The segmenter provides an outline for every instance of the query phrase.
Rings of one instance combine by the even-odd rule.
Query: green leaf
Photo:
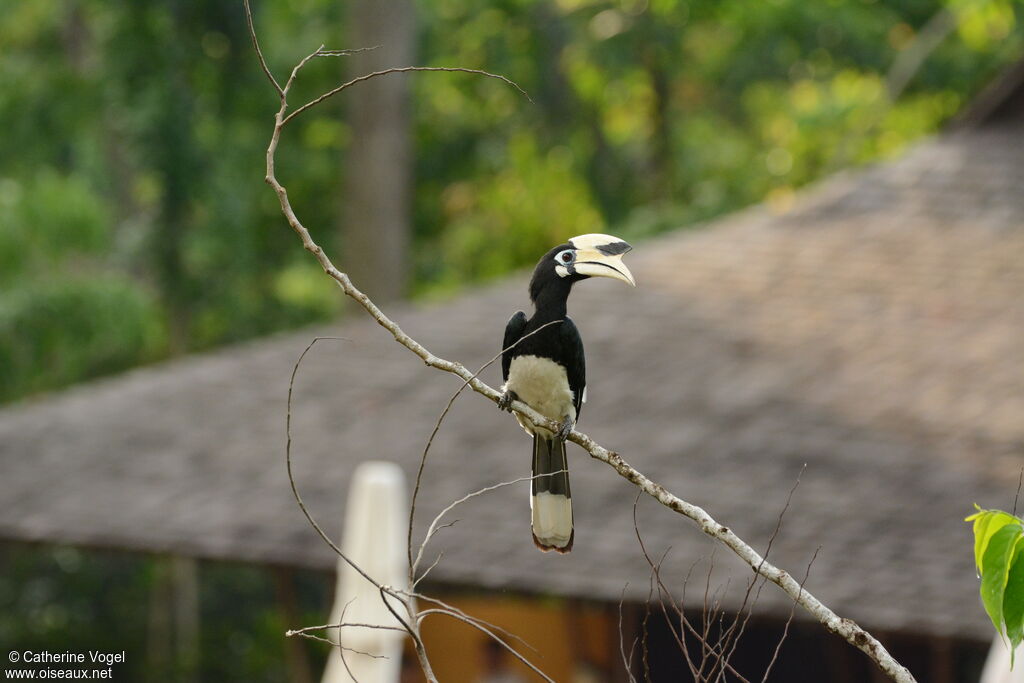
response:
[[[1013,516],[997,510],[978,510],[980,511],[966,518],[965,521],[973,521],[973,530],[975,538],[975,559],[979,574],[984,575],[984,566],[983,562],[987,547],[993,535],[1007,525],[1013,524],[1020,525],[1020,520]]]
[[[1004,525],[990,536],[982,558],[981,596],[984,606],[998,633],[1003,634],[1003,611],[1004,595],[1008,580],[1008,575],[1015,548],[1023,533],[1020,522]]]
[[[1007,636],[1010,642],[1011,658],[1011,669],[1012,669],[1015,650],[1024,638],[1024,537],[1019,537],[1016,543],[1012,561],[1009,568],[1003,603],[1003,618],[1005,622]]]

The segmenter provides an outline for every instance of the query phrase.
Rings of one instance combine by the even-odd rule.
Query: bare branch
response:
[[[355,683],[360,683],[352,671],[345,657],[345,652],[348,651],[369,656],[377,659],[379,656],[344,646],[340,642],[340,631],[339,634],[339,642],[335,642],[326,637],[316,635],[308,632],[310,629],[300,629],[296,631],[290,630],[286,632],[286,636],[298,635],[305,638],[328,643],[334,648],[337,648],[339,658],[350,679]],[[353,598],[346,603],[342,609],[341,616],[342,622],[349,607],[355,599]],[[382,626],[371,626],[371,628],[387,628]],[[311,627],[314,629],[320,627]]]
[[[808,466],[805,462],[798,473],[795,481],[789,492],[785,503],[777,518],[776,525],[769,539],[762,561],[766,561],[774,542],[781,530],[784,517],[790,506],[794,495],[800,484],[802,476]]]
[[[400,600],[405,608],[411,613],[413,609],[410,603],[403,600],[392,588],[382,585],[366,573],[363,569],[344,553],[336,543],[329,537],[312,516],[301,497],[292,471],[291,447],[292,443],[291,428],[292,403],[295,379],[299,368],[306,355],[317,342],[326,339],[348,341],[340,337],[316,337],[306,346],[293,367],[289,383],[286,408],[286,463],[288,478],[293,495],[307,520],[326,544],[364,579],[379,590],[381,599],[385,606],[413,639],[416,652],[427,680],[431,683],[437,683],[426,655],[426,651],[416,626],[410,626],[394,609],[387,599],[388,594]],[[352,675],[344,656],[344,650],[339,648],[339,655],[346,670]],[[300,636],[332,642],[327,639],[307,633],[298,633]]]
[[[462,610],[439,599],[424,595],[413,591],[408,593],[409,596],[438,605],[444,610],[452,613],[467,621],[474,621],[502,634],[503,635],[518,642],[527,648],[536,653],[536,649],[521,637],[499,626],[480,618],[470,615]],[[431,610],[424,610],[418,613],[419,618],[425,617]]]
[[[688,629],[701,643],[703,648],[706,644],[706,638],[702,635],[697,635],[695,630],[689,620],[685,615],[686,594],[686,590],[693,572],[700,560],[700,558],[692,563],[683,582],[683,589],[681,598],[678,607],[673,599],[672,605],[676,610],[679,618],[680,624],[679,628],[681,647],[689,669],[696,680],[698,675],[698,669],[690,656],[689,649],[686,643],[686,633]]]
[[[769,675],[777,659],[782,645],[788,634],[789,628],[794,617],[797,602],[794,601],[782,634],[773,653],[773,656],[768,665],[762,679],[762,683],[767,683]],[[810,573],[811,568],[822,546],[818,546],[807,566],[803,580],[801,582],[801,586],[805,585]]]
[[[417,628],[406,621],[394,608],[390,603],[388,599],[389,596],[393,597],[398,600],[410,612],[412,612],[409,601],[402,598],[393,588],[383,585],[378,588],[381,600],[384,605],[395,618],[413,638],[417,648],[422,648],[423,644]]]
[[[481,70],[459,67],[433,67],[409,66],[407,67],[396,67],[378,71],[363,75],[346,82],[310,101],[304,104],[283,119],[282,125],[285,125],[305,111],[338,94],[349,87],[376,77],[392,74],[411,72],[458,72],[479,75],[503,81],[517,90],[532,103],[532,98],[517,84],[503,75],[495,74]],[[328,54],[321,49],[316,52],[320,54]]]
[[[382,46],[379,45],[361,48],[335,49],[319,50],[317,56],[326,57],[348,56],[364,52],[371,51],[378,49]]]
[[[457,506],[473,498],[498,489],[519,483],[557,474],[568,473],[564,469],[555,472],[523,477],[488,486],[468,494],[456,500],[443,509],[432,521],[417,555],[412,565],[414,569],[420,562],[427,543],[431,540],[435,533],[442,527],[437,526],[442,517]]]
[[[1019,475],[1018,486],[1015,494],[1014,501],[1011,514],[1016,517],[1017,508],[1022,486],[1024,483],[1024,467],[1022,467]]]
[[[745,595],[735,619],[725,635],[726,642],[730,639],[735,632],[735,638],[727,658],[731,657],[744,633],[752,613],[754,605],[758,602],[764,583],[759,574],[755,573],[755,575],[748,583]],[[769,539],[763,558],[766,560],[776,539],[781,531],[784,518],[791,504],[794,495],[800,484],[802,476],[807,466],[805,462],[799,471],[795,481],[789,492],[785,503],[777,518],[776,525]],[[756,582],[758,586],[753,601],[748,605],[750,594]],[[739,632],[734,631],[739,622]],[[743,614],[745,607],[746,611],[745,617]]]
[[[415,589],[421,581],[423,581],[429,574],[440,562],[444,556],[444,552],[442,550],[435,559],[433,563],[416,578],[412,584],[412,588]],[[454,525],[453,521],[452,525]]]
[[[429,67],[405,67],[377,72],[360,77],[340,86],[305,105],[286,117],[287,96],[301,69],[313,58],[344,56],[372,48],[349,50],[325,50],[323,44],[295,65],[283,88],[270,71],[261,50],[255,29],[249,0],[244,0],[249,32],[262,69],[279,95],[281,103],[275,118],[274,133],[267,152],[267,181],[275,190],[289,223],[303,238],[304,245],[315,253],[323,266],[330,263],[319,247],[315,245],[291,209],[285,188],[275,180],[273,168],[273,159],[283,125],[300,113],[350,86],[377,76],[408,71],[457,71],[478,74],[502,80],[527,95],[520,87],[505,77],[473,69]],[[412,637],[421,667],[429,682],[436,683],[419,631],[419,622],[411,596],[404,598],[393,588],[379,584],[347,556],[316,522],[303,501],[293,475],[291,459],[291,409],[295,378],[302,360],[314,344],[322,338],[315,338],[303,351],[293,368],[289,383],[286,422],[286,461],[289,480],[294,497],[307,520],[326,544],[361,576],[377,588],[385,607]],[[399,600],[411,618],[411,623],[406,622],[390,603],[389,596]],[[329,639],[301,630],[288,633],[332,643]],[[509,647],[484,626],[465,617],[468,622]],[[513,650],[524,663],[547,680],[552,680]],[[346,670],[352,675],[344,656],[344,648],[339,647],[339,653]],[[409,553],[411,558],[411,539],[412,517],[410,517],[410,542]],[[455,618],[465,618],[453,612]],[[370,303],[364,295],[364,302]],[[410,514],[414,514],[414,505]]]
[[[376,624],[352,622],[340,622],[342,623],[327,624],[303,627],[298,629],[292,629],[285,632],[286,637],[290,637],[327,629],[351,627],[366,628],[381,630],[391,630],[406,633],[405,629],[401,627]]]
[[[703,634],[698,634],[686,617],[682,607],[677,607],[673,596],[661,577],[661,567],[670,549],[666,549],[658,561],[654,562],[649,553],[639,528],[637,517],[637,511],[640,494],[639,492],[633,506],[633,517],[634,531],[643,555],[651,570],[652,577],[658,588],[662,610],[669,628],[683,654],[696,681],[709,680],[719,665],[722,671],[730,671],[743,683],[750,682],[730,665],[728,659],[731,654],[724,654],[725,646],[720,642],[714,646],[707,642],[710,624],[707,603],[713,566],[709,569],[705,590],[705,606],[703,616],[704,621]],[[685,635],[687,627],[702,646],[702,662],[699,668],[693,663],[685,643]],[[669,618],[665,604],[665,595],[676,611],[684,627],[678,632]],[[703,670],[709,660],[712,664],[711,670],[705,677]],[[711,615],[716,611],[718,607],[712,607]],[[693,565],[688,576],[692,573]]]
[[[281,87],[271,72],[263,55],[258,41],[254,26],[252,13],[250,5],[250,0],[244,0],[244,5],[249,32],[252,43],[259,60],[262,69],[280,97],[284,98],[284,93]]]
[[[713,606],[709,609],[709,597],[712,577],[714,572],[716,548],[713,548],[709,562],[709,569],[706,578],[703,595],[702,612],[702,630],[705,638],[710,631],[711,625],[714,619]],[[698,678],[703,675],[703,669],[708,659],[702,657],[701,665],[698,674]]]
[[[649,590],[648,597],[644,605],[644,615],[641,621],[641,633],[640,640],[641,662],[645,683],[652,683],[650,672],[648,641],[648,623],[650,615],[650,605],[652,596],[654,589],[654,571],[649,578]]]
[[[340,651],[348,652],[376,659],[388,659],[388,657],[383,655],[379,655],[345,646],[326,637],[320,636],[310,633],[295,631],[293,632],[286,632],[286,635],[298,636],[312,640],[327,643]]]
[[[915,680],[908,670],[896,661],[878,640],[852,620],[840,617],[809,592],[787,572],[768,562],[728,528],[719,523],[703,509],[676,496],[627,463],[619,454],[603,447],[584,433],[573,430],[568,438],[583,448],[594,458],[609,465],[620,475],[666,507],[690,519],[704,533],[727,547],[756,572],[777,585],[826,628],[867,654],[891,678],[899,683],[911,683]],[[441,67],[407,67],[368,74],[348,82],[307,103],[286,117],[287,94],[300,69],[321,52],[323,46],[297,64],[284,87],[280,89],[281,103],[266,154],[266,181],[275,191],[283,214],[307,251],[313,254],[327,275],[333,279],[345,294],[357,302],[400,343],[421,359],[428,366],[454,374],[466,381],[473,390],[496,402],[500,397],[499,392],[478,379],[462,364],[438,357],[417,341],[409,336],[371,300],[353,284],[346,274],[338,270],[296,215],[289,201],[286,188],[276,179],[274,161],[283,125],[298,114],[351,86],[378,76],[405,71],[458,71],[492,77],[514,84],[503,77],[477,70]],[[513,401],[511,408],[536,425],[557,431],[559,426],[520,401]],[[303,512],[328,544],[337,552],[337,547],[319,528],[300,501]],[[293,482],[293,493],[299,498]]]
[[[637,683],[632,671],[632,654],[635,649],[636,643],[634,643],[630,650],[630,655],[628,658],[625,650],[623,620],[623,607],[625,592],[628,587],[628,583],[624,585],[622,593],[620,597],[618,613],[619,648],[624,667],[630,683]]]
[[[473,627],[480,631],[502,646],[518,660],[543,679],[549,683],[557,683],[545,673],[516,650],[496,633],[481,623],[479,619],[469,618],[465,614],[454,612],[444,609],[429,609],[420,613],[424,617],[435,614],[444,615],[456,619]]]
[[[343,666],[351,679],[352,679],[353,683],[361,683],[354,674],[351,669],[345,657],[345,649],[340,647],[339,647],[338,651],[339,657],[341,661]]]
[[[326,544],[341,558],[350,566],[375,587],[380,588],[380,584],[370,576],[342,552],[339,546],[329,537],[312,516],[305,504],[300,494],[293,475],[291,454],[292,438],[291,432],[292,404],[294,384],[297,373],[302,362],[309,351],[318,342],[324,339],[349,341],[341,337],[315,337],[303,350],[293,367],[289,382],[286,409],[286,461],[287,473],[293,496],[307,520]]]

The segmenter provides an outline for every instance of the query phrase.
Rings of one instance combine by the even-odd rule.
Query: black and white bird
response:
[[[504,386],[499,408],[510,410],[512,400],[520,400],[561,426],[557,433],[535,426],[517,414],[518,423],[533,437],[533,452],[531,504],[533,541],[541,550],[568,553],[572,548],[574,535],[565,441],[574,426],[586,397],[585,357],[582,340],[574,323],[567,315],[567,299],[575,282],[591,277],[611,277],[635,286],[635,280],[621,259],[632,247],[621,239],[606,234],[588,234],[573,238],[544,255],[534,270],[528,291],[535,310],[529,319],[521,310],[511,317],[505,329],[502,360]]]

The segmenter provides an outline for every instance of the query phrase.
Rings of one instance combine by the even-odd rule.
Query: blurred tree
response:
[[[181,37],[191,35],[201,22],[188,22],[181,0],[166,2],[132,2],[124,15],[122,30],[123,51],[119,55],[124,71],[120,79],[134,96],[142,152],[156,175],[160,190],[151,232],[148,259],[153,265],[154,280],[165,310],[168,334],[168,348],[171,353],[180,353],[188,348],[191,293],[195,286],[190,281],[185,252],[197,190],[203,185],[206,168],[198,162],[193,133],[194,104],[192,91],[187,82],[196,55],[185,48],[190,44]]]
[[[345,153],[345,183],[342,238],[345,269],[368,295],[379,301],[394,300],[406,295],[409,278],[408,267],[412,225],[411,207],[413,158],[409,75],[394,75],[372,80],[361,86],[356,96],[346,100],[353,137]],[[413,65],[415,57],[415,11],[411,0],[354,0],[349,7],[347,45],[378,48],[345,58],[349,78],[388,68]]]
[[[197,586],[202,625],[197,662],[165,660],[166,668],[152,669],[153,660],[147,657],[147,634],[152,633],[149,622],[158,617],[173,619],[171,612],[156,613],[149,608],[154,586],[161,586],[172,565],[165,559],[123,552],[84,550],[67,547],[33,546],[0,542],[0,639],[8,648],[20,650],[89,652],[127,652],[126,663],[115,665],[114,680],[147,681],[182,680],[177,666],[186,663],[196,668],[183,672],[203,681],[246,681],[252,683],[274,683],[293,679],[287,665],[286,649],[290,648],[316,654],[321,663],[329,650],[304,639],[282,639],[285,629],[319,620],[329,602],[330,580],[325,574],[311,571],[291,571],[286,578],[295,611],[286,614],[278,597],[279,582],[274,569],[218,562],[198,562]],[[168,652],[173,652],[174,642],[167,642]]]
[[[336,2],[305,0],[300,5],[256,3],[271,63],[281,73],[330,34],[323,26],[344,26],[345,47],[383,46],[342,60],[350,72],[415,62],[437,65],[458,65],[504,72],[527,88],[537,105],[498,83],[452,74],[378,79],[297,121],[279,165],[312,227],[343,225],[325,236],[358,283],[384,298],[444,292],[531,262],[537,253],[574,232],[607,229],[635,238],[702,221],[762,199],[784,208],[797,188],[836,168],[891,156],[953,115],[996,69],[1021,54],[1021,0],[832,0],[828,3],[652,0],[431,0],[414,9],[409,0]],[[18,0],[0,18],[0,121],[6,133],[0,145],[0,257],[0,401],[174,354],[237,340],[335,315],[340,305],[333,287],[297,252],[255,170],[260,167],[273,97],[263,89],[248,45],[240,2],[140,1],[121,7],[95,0]],[[338,81],[336,61],[326,59],[304,71],[295,95],[314,95]]]

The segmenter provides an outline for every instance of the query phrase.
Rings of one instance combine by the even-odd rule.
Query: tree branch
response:
[[[263,71],[273,86],[280,97],[284,96],[283,90],[270,70],[262,53],[257,37],[254,26],[252,13],[249,0],[244,0],[244,5],[247,23],[252,43]]]
[[[867,654],[891,679],[900,683],[913,683],[915,679],[906,668],[899,664],[878,640],[852,620],[839,616],[809,592],[787,572],[771,564],[728,528],[718,522],[703,509],[673,494],[630,465],[617,453],[602,446],[586,434],[573,430],[568,438],[661,504],[691,520],[702,532],[726,546],[755,572],[778,586],[826,628]],[[278,198],[282,213],[306,250],[312,254],[325,272],[347,296],[353,299],[400,344],[417,356],[428,366],[461,377],[474,391],[497,403],[500,393],[482,381],[461,363],[438,357],[407,334],[337,268],[298,218],[289,201],[287,190],[275,175],[275,156],[285,124],[299,114],[351,86],[378,76],[404,71],[455,71],[475,73],[502,80],[523,92],[519,86],[505,77],[471,69],[430,67],[406,67],[371,73],[345,83],[305,104],[286,117],[287,95],[299,72],[312,58],[323,53],[323,45],[296,64],[283,88],[278,88],[280,103],[266,155],[266,180]],[[544,417],[520,401],[513,401],[512,409],[536,425],[558,432],[560,424]],[[272,84],[276,84],[260,53],[260,61]],[[336,545],[321,531],[321,536],[340,554]],[[253,28],[249,23],[254,45],[258,46]],[[422,644],[417,642],[418,655]],[[314,521],[303,507],[308,519]]]
[[[476,69],[457,67],[433,67],[409,66],[391,68],[362,75],[342,84],[310,101],[304,104],[283,119],[282,125],[286,124],[308,109],[319,104],[346,89],[359,83],[381,76],[398,73],[415,72],[458,72],[479,75],[503,81],[516,89],[525,97],[532,102],[527,93],[518,85],[504,76]],[[332,50],[326,52],[321,48],[313,56],[333,56],[343,51]]]

